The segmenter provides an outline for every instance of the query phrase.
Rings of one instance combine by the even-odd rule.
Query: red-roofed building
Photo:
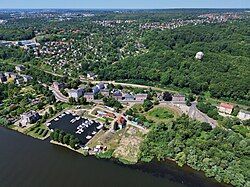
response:
[[[225,103],[221,103],[219,107],[219,112],[226,113],[227,114],[231,114],[233,110],[234,106],[230,104]]]

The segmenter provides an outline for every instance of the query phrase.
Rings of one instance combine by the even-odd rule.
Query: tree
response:
[[[70,134],[66,134],[63,138],[63,143],[68,145],[70,141]]]
[[[49,114],[54,114],[54,111],[52,107],[49,107]]]
[[[75,102],[75,99],[72,97],[69,98],[69,103],[72,104],[76,103]]]
[[[163,100],[166,101],[172,101],[172,94],[168,92],[164,92],[163,95]]]
[[[147,99],[145,101],[144,99],[143,105],[142,105],[144,109],[144,111],[147,111],[151,109],[152,107],[153,109],[153,104],[154,106],[153,102]]]

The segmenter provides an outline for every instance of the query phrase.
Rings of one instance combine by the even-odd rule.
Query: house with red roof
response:
[[[234,106],[230,104],[226,103],[221,103],[219,106],[219,112],[226,113],[227,114],[231,114],[233,110]]]

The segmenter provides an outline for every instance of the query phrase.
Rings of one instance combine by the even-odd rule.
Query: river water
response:
[[[205,178],[201,173],[186,170],[178,167],[172,163],[160,163],[140,164],[132,166],[127,166],[108,160],[99,160],[93,157],[86,157],[62,147],[51,144],[47,141],[41,141],[21,134],[17,132],[0,127],[0,187],[46,187],[48,186],[55,187],[59,186],[64,187],[126,187],[130,186],[133,187],[162,187],[180,187],[189,186],[191,187],[202,186],[200,187],[221,186],[210,179]]]

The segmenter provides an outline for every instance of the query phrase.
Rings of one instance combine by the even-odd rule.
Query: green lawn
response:
[[[149,111],[148,114],[149,116],[161,119],[172,118],[174,118],[174,114],[166,108],[154,108],[154,109]]]
[[[45,125],[44,124],[37,126],[35,125],[29,128],[27,134],[28,135],[29,135],[35,138],[42,139],[46,139],[49,135],[50,134],[49,131],[48,127]]]
[[[174,119],[176,116],[175,112],[170,109],[171,108],[163,107],[156,107],[152,109],[146,113],[146,118],[149,120],[151,120],[157,123],[164,122],[168,122],[170,120]]]

